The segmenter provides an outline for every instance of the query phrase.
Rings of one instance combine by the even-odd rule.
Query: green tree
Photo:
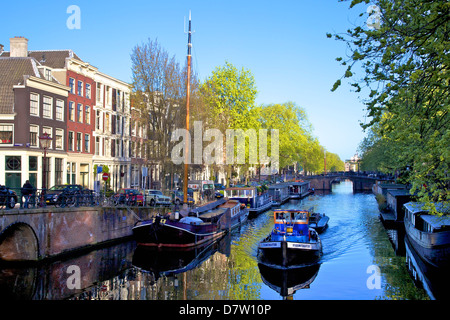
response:
[[[344,35],[336,34],[334,38],[347,42],[351,55],[345,59],[337,58],[346,68],[343,78],[354,79],[356,66],[361,66],[364,71],[364,79],[351,83],[357,92],[368,89],[366,105],[370,122],[361,125],[366,129],[378,124],[379,140],[376,145],[384,150],[389,149],[389,155],[393,158],[391,164],[393,169],[400,170],[408,167],[410,173],[408,180],[412,185],[411,193],[418,191],[419,200],[425,202],[431,213],[437,213],[434,202],[449,202],[449,188],[450,102],[449,78],[450,50],[450,3],[446,1],[394,0],[390,1],[378,0],[373,2],[377,12],[369,12],[370,19],[375,13],[379,22],[371,27],[364,23],[349,30]],[[350,8],[362,3],[368,4],[368,0],[352,0]],[[335,84],[332,90],[336,90],[342,82],[340,78]],[[361,16],[365,17],[367,6]]]
[[[202,110],[197,109],[197,114],[206,121],[203,124],[204,128],[211,128],[218,129],[224,133],[229,129],[243,129],[241,130],[253,129],[257,130],[259,127],[254,108],[257,91],[253,75],[250,70],[243,68],[239,70],[229,62],[225,62],[225,65],[217,67],[212,73],[212,75],[203,82],[200,87],[200,92],[203,99]],[[231,163],[226,167],[228,174],[227,185],[233,170]],[[249,148],[248,142],[244,150],[235,150],[235,154],[244,151],[248,158]],[[249,165],[247,161],[245,164],[241,165],[241,169],[246,172]],[[224,148],[224,162],[227,163],[226,154],[226,148]],[[227,136],[224,134],[224,140]],[[226,141],[222,143],[225,145]]]
[[[261,127],[265,129],[277,129],[279,132],[279,167],[282,169],[295,163],[304,163],[308,155],[308,143],[311,138],[311,126],[307,118],[306,112],[292,102],[280,104],[271,104],[258,107],[257,112],[259,116],[258,120],[261,124]]]

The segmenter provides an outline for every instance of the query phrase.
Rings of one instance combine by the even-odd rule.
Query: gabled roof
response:
[[[0,57],[0,114],[12,114],[14,111],[14,94],[13,87],[17,85],[25,85],[25,79],[29,76],[33,76],[38,78],[45,79],[42,68],[37,67],[43,66],[33,57],[9,57],[9,53],[5,58],[2,53]],[[54,77],[48,81],[55,83],[60,84]]]
[[[28,56],[33,58],[42,65],[52,68],[60,69],[65,68],[65,62],[66,58],[74,58],[78,60],[83,61],[71,50],[68,49],[64,50],[48,50],[32,51],[28,51]],[[0,58],[3,57],[10,57],[10,51],[5,51],[0,54]]]
[[[36,64],[35,59],[31,58],[4,58],[0,57],[0,114],[9,114],[13,113],[14,99],[13,85],[24,85],[24,76],[28,75],[40,77]]]

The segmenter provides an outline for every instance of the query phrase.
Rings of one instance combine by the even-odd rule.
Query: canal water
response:
[[[82,300],[96,299],[119,300],[251,300],[277,300],[282,299],[305,300],[313,299],[318,300],[429,299],[426,292],[415,285],[407,269],[405,256],[397,246],[395,232],[387,231],[382,225],[374,195],[369,193],[352,193],[352,181],[344,181],[333,186],[332,192],[312,195],[305,198],[284,204],[281,208],[311,208],[330,217],[328,229],[320,235],[323,246],[323,256],[319,264],[293,270],[285,273],[257,265],[257,243],[271,231],[273,224],[273,211],[268,211],[251,220],[215,244],[189,252],[158,252],[137,248],[132,240],[36,267],[0,267],[0,299],[63,300],[67,299]]]

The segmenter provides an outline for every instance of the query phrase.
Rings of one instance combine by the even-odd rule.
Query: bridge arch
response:
[[[39,244],[38,239],[32,227],[26,223],[20,222],[16,222],[3,229],[0,234],[0,260],[9,261],[36,261],[39,257]]]

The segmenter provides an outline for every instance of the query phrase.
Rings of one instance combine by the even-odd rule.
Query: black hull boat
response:
[[[176,214],[171,214],[163,217],[157,216],[151,219],[140,222],[132,229],[134,237],[138,245],[173,248],[187,248],[202,245],[220,238],[224,236],[230,229],[246,221],[248,214],[247,208],[242,208],[238,201],[230,201],[226,199],[221,199],[202,208],[198,208],[192,212],[186,217],[179,219]]]
[[[322,255],[322,244],[317,232],[313,229],[309,227],[309,212],[304,210],[274,210],[274,219],[275,225],[270,235],[260,242],[258,248],[258,261],[263,264],[273,266],[288,267],[305,265],[318,262]]]

